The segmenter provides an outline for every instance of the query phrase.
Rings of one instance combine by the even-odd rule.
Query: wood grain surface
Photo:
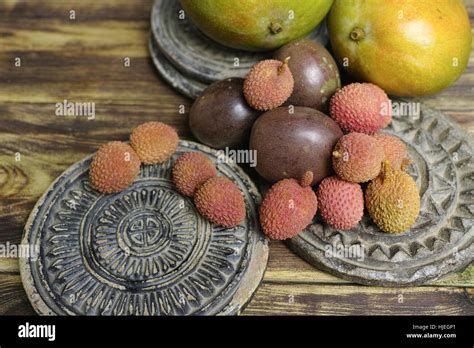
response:
[[[48,0],[1,0],[0,8],[0,243],[19,243],[27,217],[37,200],[55,178],[72,164],[93,152],[102,144],[111,140],[126,140],[131,129],[144,121],[159,120],[174,126],[183,139],[193,139],[187,124],[187,112],[192,102],[176,93],[158,77],[150,60],[147,48],[147,38],[152,0],[78,0],[74,1]],[[271,242],[268,268],[263,283],[243,314],[250,315],[278,315],[293,314],[348,315],[352,314],[371,315],[396,314],[416,315],[465,314],[474,315],[474,266],[424,286],[400,289],[360,286],[319,271],[295,255],[282,242]],[[427,104],[450,115],[470,133],[474,135],[474,54],[470,54],[470,63],[463,75],[454,85],[441,93],[423,100]],[[0,315],[11,314],[34,314],[21,284],[17,259],[0,258]],[[88,120],[84,117],[55,116],[55,104],[64,100],[75,102],[95,102],[96,116],[94,120]],[[474,33],[474,2],[470,0],[466,2]],[[123,66],[126,58],[130,58],[130,67]],[[186,114],[178,112],[181,105],[185,106]],[[21,58],[21,66],[16,67],[17,58]],[[74,11],[75,19],[70,19],[70,11]]]

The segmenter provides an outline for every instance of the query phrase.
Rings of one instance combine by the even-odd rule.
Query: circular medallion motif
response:
[[[127,254],[131,253],[137,256],[147,256],[158,252],[165,245],[169,244],[170,240],[170,231],[172,228],[169,219],[159,211],[145,211],[141,214],[137,212],[125,215],[118,227],[118,233],[117,238],[120,248]]]
[[[105,195],[94,190],[89,184],[88,173],[90,157],[74,165],[56,180],[34,208],[22,242],[39,246],[40,254],[37,259],[23,260],[21,267],[22,279],[33,306],[41,314],[122,315],[177,315],[200,314],[232,314],[239,313],[261,280],[268,255],[267,242],[258,228],[256,208],[260,198],[249,178],[234,164],[218,163],[218,172],[236,182],[244,194],[248,213],[246,219],[239,225],[231,229],[225,229],[214,225],[199,215],[190,199],[179,194],[170,180],[171,162],[184,151],[201,151],[216,161],[217,154],[205,146],[183,141],[174,157],[162,165],[142,166],[140,175],[129,188],[117,194]]]

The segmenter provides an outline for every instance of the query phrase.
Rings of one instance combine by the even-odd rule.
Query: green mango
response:
[[[311,32],[324,18],[332,6],[333,0],[199,0],[179,0],[186,14],[201,31],[214,40],[229,47],[253,51],[261,51],[275,49],[293,40],[304,36]]]

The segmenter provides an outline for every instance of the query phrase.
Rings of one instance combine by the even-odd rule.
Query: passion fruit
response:
[[[285,105],[305,106],[317,109],[323,111],[327,111],[328,102],[331,97],[341,86],[339,71],[336,63],[331,55],[324,46],[311,40],[306,39],[302,39],[288,43],[276,51],[274,55],[274,59],[281,60],[288,59],[288,65],[293,76],[294,82],[293,92],[287,101]]]

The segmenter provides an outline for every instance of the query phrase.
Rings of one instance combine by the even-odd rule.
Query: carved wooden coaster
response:
[[[379,230],[366,214],[362,222],[354,229],[346,231],[332,229],[318,218],[304,231],[294,238],[288,241],[288,245],[299,255],[317,267],[348,280],[364,284],[384,286],[406,286],[419,284],[436,279],[448,273],[460,270],[470,264],[474,259],[474,142],[471,136],[463,131],[460,126],[442,113],[422,106],[419,117],[395,116],[391,125],[386,131],[400,137],[408,146],[411,158],[414,162],[409,168],[409,172],[416,180],[421,195],[421,211],[416,223],[408,232],[400,234],[386,234]],[[399,102],[413,102],[413,100],[399,100]]]
[[[260,202],[260,196],[255,186],[245,173],[233,162],[217,161],[217,153],[209,148],[192,142],[181,141],[177,152],[172,159],[161,165],[142,165],[140,175],[129,188],[117,194],[103,195],[91,187],[88,178],[88,170],[92,155],[73,165],[56,180],[38,202],[32,212],[25,228],[22,244],[38,248],[38,258],[20,259],[20,268],[23,285],[34,308],[39,314],[52,315],[191,315],[239,314],[262,280],[268,257],[268,244],[258,225],[257,207]],[[191,199],[179,194],[170,179],[172,161],[180,154],[188,151],[200,151],[216,162],[219,174],[229,178],[238,185],[245,198],[247,213],[245,220],[235,228],[225,229],[212,224],[198,213]]]
[[[186,15],[182,12],[178,1],[160,0],[155,0],[151,16],[151,32],[149,44],[149,48],[152,59],[159,73],[173,88],[191,98],[196,98],[210,83],[231,77],[245,77],[249,69],[259,61],[269,58],[273,52],[251,52],[229,48],[217,43],[200,32],[188,19]],[[328,38],[326,26],[324,23],[307,36],[310,39],[326,45]]]

